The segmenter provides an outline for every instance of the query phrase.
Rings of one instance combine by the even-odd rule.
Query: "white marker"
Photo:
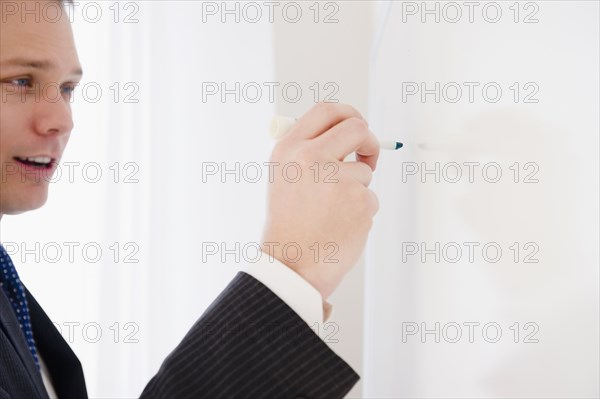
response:
[[[290,117],[282,116],[274,116],[271,121],[270,128],[269,127],[270,134],[274,139],[278,139],[285,135],[298,119]],[[397,150],[403,147],[403,143],[392,140],[380,140],[380,148],[387,150]]]

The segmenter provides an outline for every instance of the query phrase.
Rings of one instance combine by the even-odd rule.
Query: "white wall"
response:
[[[597,2],[550,1],[520,4],[520,23],[513,22],[512,2],[499,2],[503,17],[497,23],[485,22],[481,13],[486,2],[480,2],[472,23],[468,23],[468,9],[460,3],[463,19],[455,23],[429,15],[421,22],[422,3],[393,2],[373,64],[371,122],[375,129],[408,142],[402,153],[388,156],[372,184],[380,192],[381,208],[368,249],[366,305],[365,396],[377,397],[598,397],[599,354],[598,341],[598,180],[599,39]],[[463,88],[463,98],[454,103],[455,92],[449,91],[436,102],[432,93],[422,100],[420,94],[402,99],[406,82],[426,83],[429,90],[436,83],[458,82]],[[454,263],[455,252],[442,253],[438,263],[430,253],[423,262],[419,255],[407,255],[411,241],[432,248],[455,242],[463,249],[463,256]],[[498,163],[503,177],[496,183],[487,183],[479,166],[471,184],[463,162]],[[482,325],[492,322],[502,327],[502,338],[496,343],[487,343],[482,335]],[[481,86],[495,81],[504,91],[496,104],[482,98]],[[482,245],[495,242],[504,251],[497,264],[485,260],[481,254]],[[527,81],[537,85],[536,103],[523,103]],[[479,242],[474,261],[470,262],[463,242]],[[423,325],[431,330],[439,322],[440,342],[436,344],[434,334],[421,336]],[[439,184],[433,174],[423,175],[423,165],[432,170],[438,161],[441,173]],[[462,165],[462,178],[452,184],[456,169],[444,169],[453,162]],[[473,103],[463,82],[479,82]],[[510,86],[520,81],[522,95],[516,104]],[[478,322],[473,341],[469,343],[467,322]],[[538,23],[523,24],[523,17],[537,10]],[[536,247],[540,248],[533,258],[539,263],[524,263],[523,257]],[[419,333],[402,338],[402,331],[416,324]],[[536,324],[540,328],[532,337],[539,343],[523,343]],[[520,242],[520,260],[515,263],[512,243]],[[536,183],[523,182],[537,164]],[[519,183],[514,182],[513,162],[520,162]],[[454,322],[462,328],[463,337],[452,344],[456,331]],[[518,343],[514,343],[514,322],[520,323]],[[441,12],[448,3],[427,2],[430,11],[437,3]],[[414,164],[420,168],[415,176],[407,173]],[[454,11],[446,7],[447,19],[455,18]],[[494,330],[488,330],[487,338],[494,338]],[[536,164],[524,170],[527,161]],[[487,18],[495,18],[491,8]],[[535,246],[522,248],[529,241]],[[495,178],[491,168],[487,177]]]

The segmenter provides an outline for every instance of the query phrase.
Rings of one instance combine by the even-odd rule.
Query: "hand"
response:
[[[267,219],[263,235],[263,251],[290,267],[316,288],[325,301],[357,261],[363,251],[374,216],[378,209],[378,197],[368,188],[379,156],[379,144],[361,114],[350,106],[341,104],[319,103],[297,121],[287,134],[276,144],[271,157],[274,167],[268,197]],[[356,151],[356,162],[343,162],[344,158]]]

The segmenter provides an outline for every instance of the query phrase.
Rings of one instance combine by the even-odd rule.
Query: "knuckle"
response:
[[[316,105],[318,106],[324,111],[328,112],[332,112],[339,113],[344,107],[348,107],[346,105],[341,103],[324,102],[320,102]]]
[[[361,191],[358,199],[359,203],[359,207],[361,211],[364,215],[366,217],[370,220],[372,216],[373,216],[378,212],[379,208],[379,201],[377,196],[372,190],[363,187]]]
[[[367,188],[371,183],[373,179],[373,173],[371,167],[365,164],[365,166],[368,170],[366,173],[367,178],[366,183]]]
[[[286,152],[287,154],[287,149],[285,143],[281,141],[280,140],[273,148],[271,155],[271,160],[274,161],[280,160],[284,159]]]
[[[373,174],[373,171],[369,165],[363,162],[358,162],[357,164],[362,168],[363,172],[368,178],[372,178]]]
[[[361,185],[356,187],[353,192],[352,198],[354,199],[356,205],[361,213],[368,213],[368,212],[372,206],[373,199],[369,189],[367,189]]]
[[[339,106],[333,103],[320,102],[315,105],[317,109],[328,117],[334,118],[336,117],[341,113],[339,109]]]
[[[360,113],[353,107],[347,104],[340,103],[320,102],[315,105],[319,111],[323,113],[327,118],[337,120],[345,119],[349,117],[354,117],[361,118]]]
[[[312,146],[306,145],[301,145],[295,152],[295,160],[300,163],[303,164],[310,164],[314,160],[316,156],[315,154],[315,150]]]
[[[373,224],[373,217],[378,209],[378,201],[376,197],[371,190],[365,189],[363,188],[357,195],[357,218],[361,231],[369,231]]]
[[[363,201],[363,205],[366,211],[371,215],[373,215],[379,207],[379,201],[376,196],[374,192],[368,189],[365,189],[364,192]]]
[[[367,164],[363,162],[358,162],[357,161],[356,166],[358,168],[355,172],[358,180],[362,182],[367,186],[371,183],[373,176],[373,172],[370,166]]]
[[[380,207],[380,205],[378,197],[372,190],[368,190],[371,196],[371,200],[370,205],[371,203],[371,208],[372,215],[374,215],[379,211]]]
[[[368,126],[365,120],[357,117],[351,117],[346,120],[347,127],[353,131],[357,133],[367,134],[368,132]]]

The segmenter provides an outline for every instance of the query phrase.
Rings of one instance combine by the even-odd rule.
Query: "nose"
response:
[[[70,133],[74,126],[72,116],[70,102],[62,96],[56,97],[51,94],[45,93],[35,105],[34,118],[34,128],[37,133],[43,135],[60,135]]]

